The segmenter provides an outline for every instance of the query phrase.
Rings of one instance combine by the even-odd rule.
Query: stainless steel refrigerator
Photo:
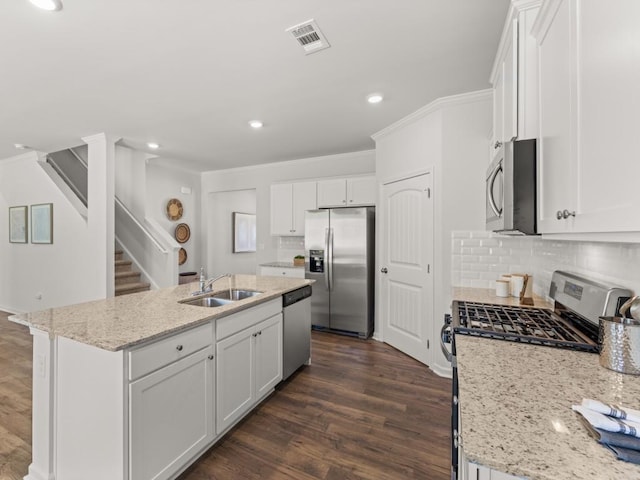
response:
[[[305,217],[305,248],[307,257],[305,277],[317,281],[312,285],[313,293],[311,300],[311,323],[314,328],[331,330],[340,333],[357,335],[362,338],[368,338],[373,332],[374,306],[375,211],[374,207],[327,209],[307,211]]]

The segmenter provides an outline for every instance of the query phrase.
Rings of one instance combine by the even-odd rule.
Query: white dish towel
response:
[[[586,407],[583,405],[573,405],[572,409],[580,414],[595,428],[611,432],[621,433],[640,438],[640,422],[636,422],[619,418],[612,417]]]
[[[640,411],[627,408],[622,408],[616,405],[606,404],[596,400],[590,399],[583,399],[582,406],[602,414],[624,420],[640,423]]]

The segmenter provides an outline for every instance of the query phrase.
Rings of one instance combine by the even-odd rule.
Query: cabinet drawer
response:
[[[134,380],[202,349],[213,344],[213,326],[210,322],[206,324],[171,336],[142,347],[136,349],[129,352],[129,380]]]
[[[256,324],[282,311],[282,297],[277,298],[244,311],[216,320],[217,341],[221,340]]]
[[[294,268],[284,267],[282,268],[278,267],[260,266],[260,275],[265,276],[277,276],[281,277],[283,276],[295,278],[305,278],[305,272],[304,268],[300,267]]]

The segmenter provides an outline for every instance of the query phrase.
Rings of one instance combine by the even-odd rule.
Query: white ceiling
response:
[[[82,143],[80,137],[105,132],[121,137],[126,145],[145,150],[147,141],[157,141],[163,148],[156,153],[193,170],[212,170],[375,148],[370,135],[440,97],[489,87],[488,78],[509,3],[503,0],[65,0],[62,12],[36,10],[27,0],[1,0],[0,13],[0,159],[21,153],[12,146],[19,142],[46,153]],[[314,18],[332,47],[307,56],[285,28]],[[366,103],[367,93],[382,91],[386,100],[377,106]],[[257,132],[247,125],[250,119],[261,119],[266,126]]]

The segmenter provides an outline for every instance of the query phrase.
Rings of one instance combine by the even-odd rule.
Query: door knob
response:
[[[388,269],[385,267],[384,266],[381,270],[381,272],[385,274],[388,273]]]

